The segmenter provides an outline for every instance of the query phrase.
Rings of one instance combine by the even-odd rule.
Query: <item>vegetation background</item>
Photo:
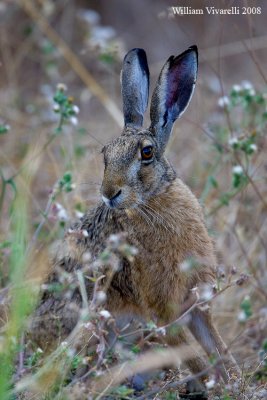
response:
[[[65,354],[66,370],[73,372],[64,378],[53,370],[53,379],[38,373],[51,359],[46,359],[41,349],[32,349],[23,332],[38,296],[37,287],[47,274],[47,248],[63,235],[65,227],[98,201],[103,168],[101,153],[102,145],[120,133],[122,122],[119,74],[124,54],[133,47],[143,47],[147,52],[153,87],[163,64],[170,54],[178,54],[194,43],[199,46],[200,62],[198,83],[190,106],[182,118],[176,123],[168,150],[168,157],[179,175],[190,187],[203,204],[208,227],[215,240],[219,263],[218,286],[222,293],[213,300],[214,316],[219,330],[244,371],[243,389],[232,386],[223,389],[222,399],[266,398],[267,306],[266,188],[267,56],[267,33],[266,29],[267,3],[263,1],[223,1],[215,3],[222,8],[239,7],[240,15],[195,15],[174,16],[170,6],[182,5],[168,1],[72,0],[2,0],[0,4],[0,281],[0,398],[36,398],[93,398],[94,392],[77,386],[78,395],[65,391],[73,382],[78,364],[88,362],[75,354]],[[151,376],[138,384],[146,391],[164,386],[166,390],[159,397],[171,399],[177,396],[168,385],[175,378],[167,373],[159,377]],[[134,398],[136,388],[130,381],[124,381],[108,398]],[[104,375],[108,364],[106,356],[95,364],[94,374]],[[135,361],[147,343],[141,344],[132,345],[129,358]],[[201,8],[214,3],[195,0],[185,3],[193,8]],[[125,352],[123,357],[113,355],[111,364],[127,359]],[[155,327],[149,325],[146,330],[159,334]],[[253,393],[249,392],[248,383],[255,384]],[[216,387],[216,373],[213,384],[209,384],[212,391]],[[105,391],[99,393],[97,399],[107,396]],[[241,15],[243,6],[247,8],[247,15]]]

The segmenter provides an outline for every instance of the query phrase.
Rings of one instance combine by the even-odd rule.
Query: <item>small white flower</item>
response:
[[[61,346],[64,350],[65,349],[68,347],[68,342],[67,341],[63,341],[62,343],[61,341]]]
[[[111,234],[109,237],[109,241],[112,245],[117,246],[119,245],[120,241],[120,235],[116,234]]]
[[[257,149],[257,145],[252,143],[253,144],[250,144],[249,148],[252,152],[256,152],[258,148]]]
[[[82,233],[84,237],[88,237],[89,236],[88,231],[84,229],[83,231],[82,229]]]
[[[238,165],[237,165],[233,167],[232,170],[233,174],[237,175],[241,175],[243,174],[243,170],[242,166]]]
[[[131,246],[131,255],[133,255],[133,256],[138,254],[139,252],[137,248],[133,246]]]
[[[67,212],[63,206],[59,203],[57,203],[55,204],[56,208],[57,218],[61,221],[67,221],[69,219],[68,216]]]
[[[83,324],[84,328],[90,330],[91,330],[95,327],[94,326],[91,322],[87,322]]]
[[[70,121],[75,127],[78,123],[78,121],[77,117],[73,116],[70,117]]]
[[[39,346],[36,351],[36,353],[41,354],[43,353],[43,351]]]
[[[230,146],[234,146],[234,145],[238,144],[239,141],[238,140],[236,137],[232,137],[234,138],[230,138],[228,142]]]
[[[216,382],[215,381],[212,377],[210,380],[205,383],[206,387],[208,390],[213,388]]]
[[[78,17],[82,19],[90,25],[90,26],[93,25],[99,24],[100,20],[100,15],[96,11],[89,9],[80,9],[77,14],[78,14]]]
[[[75,114],[78,114],[80,111],[79,107],[77,105],[73,105],[72,109]]]
[[[243,322],[247,320],[247,317],[244,311],[245,310],[241,310],[238,314],[238,320],[241,322]]]
[[[70,185],[72,190],[74,190],[76,188],[76,184],[75,183],[71,183],[71,185]]]
[[[67,354],[69,358],[73,358],[75,354],[75,350],[72,348],[70,348],[67,350]]]
[[[75,210],[75,214],[77,218],[81,219],[84,215],[85,214],[79,211],[80,210]]]
[[[202,287],[201,294],[201,298],[206,301],[212,300],[211,299],[213,296],[213,291],[211,286],[209,285],[205,285]]]
[[[115,29],[109,26],[95,26],[90,29],[91,38],[92,42],[95,44],[104,45],[111,39],[116,35]]]
[[[232,90],[237,93],[241,91],[242,89],[242,87],[240,85],[236,84],[234,86],[233,84]]]
[[[101,317],[103,317],[105,319],[109,319],[111,316],[110,312],[106,310],[101,310],[99,313]]]
[[[47,290],[49,286],[46,284],[42,284],[41,287],[42,292],[43,291]]]
[[[84,253],[82,257],[82,261],[85,263],[89,262],[90,260],[91,262],[91,253],[88,251]]]
[[[185,262],[184,260],[180,266],[181,271],[185,272],[189,272],[192,268],[192,266],[190,262],[188,261],[190,260],[185,260]]]
[[[5,128],[8,132],[10,129],[10,125],[6,124],[5,123]]]
[[[157,328],[157,332],[161,335],[164,336],[166,336],[166,329],[164,327],[161,327]]]
[[[56,112],[58,112],[60,109],[59,103],[58,105],[56,102],[53,106],[53,110]]]
[[[253,86],[251,82],[245,80],[241,82],[241,85],[243,89],[248,90],[253,89]]]
[[[251,96],[255,96],[256,93],[255,88],[254,90],[253,88],[249,90],[249,95]]]
[[[222,96],[224,97],[221,97],[218,99],[218,103],[219,107],[223,108],[229,105],[230,103],[230,101],[228,97],[226,96]]]
[[[63,83],[58,83],[57,85],[57,89],[64,92],[67,91],[67,86]]]
[[[63,207],[58,211],[57,215],[58,219],[63,222],[68,220],[68,215],[65,209]]]
[[[105,302],[107,297],[105,292],[103,291],[98,291],[96,296],[98,304],[104,303]]]

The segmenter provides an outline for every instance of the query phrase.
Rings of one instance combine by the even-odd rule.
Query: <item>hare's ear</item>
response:
[[[157,85],[152,96],[150,115],[151,119],[151,123],[150,130],[156,137],[160,147],[163,151],[170,135],[175,120],[180,117],[187,107],[192,96],[197,77],[198,63],[198,55],[196,46],[190,47],[184,52],[176,57],[172,56],[169,58],[163,67],[158,80]]]
[[[128,52],[125,57],[123,62],[123,66],[121,74],[122,95],[123,103],[124,122],[126,126],[141,127],[143,123],[143,116],[147,108],[149,92],[149,72],[145,50],[136,48]]]

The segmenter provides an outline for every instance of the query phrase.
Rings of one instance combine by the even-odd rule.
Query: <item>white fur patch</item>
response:
[[[110,205],[110,200],[104,196],[102,194],[102,199],[104,203],[108,206]]]

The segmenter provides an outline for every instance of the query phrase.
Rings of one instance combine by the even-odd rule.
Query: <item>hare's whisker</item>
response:
[[[173,217],[174,215],[178,217],[179,217],[179,214],[176,212],[172,210],[172,211],[171,215],[167,209],[165,209],[164,216],[160,214],[161,216],[161,217],[165,219],[165,221],[169,223],[169,226],[173,228],[176,233],[177,231],[177,227],[172,223]],[[158,208],[162,208],[162,204],[161,203],[158,199],[155,198],[151,199],[151,201],[152,204],[153,202],[157,209]],[[167,217],[170,217],[171,219],[170,221]],[[150,206],[151,208],[151,203]]]
[[[143,215],[148,225],[149,226],[151,226],[154,230],[155,228],[155,226],[153,222],[149,217],[149,216],[142,207],[143,206],[139,205],[140,206],[135,209],[140,213],[138,214]]]
[[[175,229],[175,227],[162,215],[156,210],[152,207],[146,203],[143,203],[144,207],[146,208],[147,212],[150,211],[150,214],[154,216],[158,221],[161,226],[167,231],[172,234]],[[168,229],[169,228],[171,229]]]
[[[142,202],[143,210],[147,210],[146,211],[154,220],[155,218],[157,222],[165,228],[160,219],[156,214],[154,211],[155,210],[152,210],[148,207],[147,206],[144,202],[143,204]]]
[[[77,187],[78,186],[85,185],[94,185],[101,186],[101,183],[97,182],[93,182],[87,181],[89,182],[76,182]]]

